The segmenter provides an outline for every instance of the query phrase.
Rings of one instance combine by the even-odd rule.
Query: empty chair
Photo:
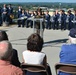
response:
[[[63,72],[69,74],[71,74],[76,75],[76,65],[72,64],[66,64],[62,63],[58,63],[55,65],[56,75],[60,75],[58,74],[60,70],[60,72]]]

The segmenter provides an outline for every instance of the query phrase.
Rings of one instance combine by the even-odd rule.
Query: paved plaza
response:
[[[65,31],[57,30],[51,30],[53,29],[49,30],[45,29],[44,32],[43,36],[44,42],[43,50],[41,51],[45,52],[45,53],[47,56],[47,60],[50,66],[52,71],[52,75],[56,75],[55,72],[55,67],[54,69],[55,64],[59,62],[59,54],[61,47],[62,43],[63,44],[68,42],[66,42],[68,38],[68,32],[70,31],[66,30]],[[0,27],[0,30],[5,30],[7,32],[9,39],[9,41],[12,43],[13,47],[13,48],[17,49],[20,62],[21,61],[22,63],[22,52],[28,48],[26,48],[27,40],[28,36],[33,33],[33,29],[31,28],[25,28],[27,27],[21,28],[23,27],[19,28],[16,26],[18,25],[13,25],[9,27]]]

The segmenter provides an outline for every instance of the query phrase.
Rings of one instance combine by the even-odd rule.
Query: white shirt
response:
[[[21,9],[18,10],[21,11]]]
[[[27,50],[23,52],[23,54],[24,62],[28,64],[43,64],[43,60],[45,56],[45,54],[40,52],[34,52]]]

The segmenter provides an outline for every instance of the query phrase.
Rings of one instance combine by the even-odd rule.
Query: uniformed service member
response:
[[[76,28],[76,10],[74,10],[74,14],[73,23],[73,28]]]
[[[12,20],[14,17],[13,13],[13,9],[10,3],[8,6],[8,12],[9,20],[9,24],[12,24]]]
[[[2,10],[1,9],[2,15],[2,19],[3,25],[8,25],[8,20],[9,22],[8,17],[8,9],[6,5],[7,4],[4,4]]]
[[[2,14],[1,10],[2,8],[0,6],[0,26],[2,26]]]
[[[57,29],[56,28],[56,17],[57,19],[56,15],[56,11],[53,11],[53,15],[51,17],[51,22],[53,30]]]
[[[67,17],[64,10],[60,10],[60,14],[61,20],[61,30],[66,30],[66,17]]]
[[[18,27],[22,27],[20,26],[24,27],[25,25],[25,20],[27,19],[23,18],[21,19],[19,19],[18,22]],[[22,8],[22,12],[19,16],[19,18],[27,16],[26,15],[24,8],[23,10]]]
[[[71,10],[68,10],[67,15],[68,17],[69,15],[68,20],[68,29],[69,31],[72,27],[73,29],[73,21],[72,23],[74,16],[71,12]]]
[[[47,10],[45,15],[46,25],[46,29],[51,29],[51,22],[50,21],[51,17],[48,10]]]

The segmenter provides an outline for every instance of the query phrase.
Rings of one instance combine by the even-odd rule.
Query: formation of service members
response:
[[[33,21],[31,20],[29,20],[27,19],[33,16],[36,18],[38,17],[42,18],[44,18],[44,22],[46,23],[43,24],[46,29],[55,29],[53,30],[57,29],[58,30],[59,29],[64,30],[68,29],[69,30],[72,28],[76,27],[76,10],[74,10],[74,14],[71,13],[71,10],[68,10],[67,15],[64,10],[60,10],[60,14],[58,11],[59,10],[53,11],[53,15],[52,16],[50,15],[48,10],[45,11],[47,12],[41,11],[43,10],[39,8],[35,11],[31,11],[33,12],[29,13],[29,10],[26,10],[24,13],[26,14],[23,16],[27,16],[28,18],[24,20],[26,21],[22,21],[26,23],[21,23],[26,25],[22,25],[23,27],[26,26],[28,29],[30,23],[30,25],[31,29],[33,25]],[[22,14],[22,12],[18,12],[18,15],[23,15]],[[18,27],[22,27],[19,25],[18,23]],[[40,11],[40,15],[39,17],[39,13]],[[23,17],[21,16],[18,18]],[[21,8],[20,10],[22,10]],[[39,9],[40,9],[40,10],[39,11]],[[42,17],[42,16],[43,16],[44,17]],[[40,28],[40,27],[39,26],[39,28]]]
[[[28,12],[30,11],[28,10],[23,9],[21,6],[19,6],[17,12],[17,14],[16,14],[19,19],[18,18],[18,22],[17,20],[18,27],[27,27],[25,28],[31,27],[32,29],[33,25],[33,21],[30,19],[27,18],[33,17],[38,18],[36,17],[43,18],[44,19],[42,25],[43,23],[43,29],[46,28],[47,29],[51,29],[56,30],[54,29],[58,30],[59,29],[64,30],[68,29],[69,30],[72,28],[76,27],[76,10],[74,10],[74,14],[71,13],[71,10],[68,10],[67,15],[64,10],[57,11],[59,10],[53,11],[53,13],[54,14],[50,15],[48,10],[47,9],[45,13],[41,8],[39,8],[35,11]],[[3,7],[0,8],[0,26],[4,25],[5,23],[7,25],[12,24],[12,20],[14,17],[13,9],[10,3],[8,6],[5,4],[4,3]],[[24,18],[21,17],[25,17],[26,18]],[[37,28],[40,29],[40,27]],[[20,18],[21,18],[22,18],[21,20]]]

